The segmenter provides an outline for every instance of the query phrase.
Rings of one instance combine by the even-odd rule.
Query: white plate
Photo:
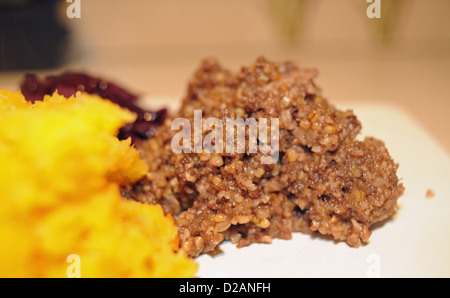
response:
[[[270,244],[255,244],[239,249],[225,241],[221,246],[223,253],[214,257],[204,255],[197,258],[199,265],[198,276],[203,277],[450,277],[450,159],[446,152],[439,146],[417,122],[400,108],[394,106],[373,104],[359,104],[338,105],[339,109],[352,108],[362,124],[362,136],[374,136],[384,141],[393,158],[400,164],[398,172],[406,189],[404,194],[399,200],[400,209],[395,218],[381,227],[374,229],[369,244],[356,249],[345,244],[306,235],[294,232],[292,240],[275,240]],[[432,198],[426,198],[426,189],[431,189],[437,194]],[[171,104],[174,109],[174,100],[157,100],[167,106]]]

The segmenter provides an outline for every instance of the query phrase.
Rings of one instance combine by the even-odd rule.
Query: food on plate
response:
[[[153,132],[162,122],[166,114],[166,110],[162,109],[158,111],[147,111],[138,106],[137,103],[139,96],[128,91],[114,83],[84,73],[68,71],[56,76],[48,76],[41,80],[36,74],[29,73],[25,75],[21,84],[21,91],[27,100],[33,102],[42,100],[45,95],[52,95],[56,90],[60,94],[69,97],[73,95],[78,91],[96,95],[109,100],[133,112],[137,115],[136,120],[121,127],[118,135],[119,139],[126,139],[130,136],[133,143],[137,144],[146,139],[152,136]]]
[[[194,257],[204,253],[216,253],[222,241],[228,240],[240,247],[255,243],[270,243],[273,238],[290,239],[292,231],[317,232],[356,247],[369,241],[371,226],[392,216],[397,211],[397,200],[402,194],[404,189],[396,174],[398,166],[390,156],[382,141],[369,137],[362,140],[356,140],[361,124],[351,110],[339,110],[326,99],[314,81],[317,74],[315,70],[301,68],[291,62],[275,63],[259,57],[255,63],[235,73],[224,68],[214,59],[206,59],[190,81],[187,92],[178,111],[155,130],[153,137],[139,145],[140,155],[147,163],[149,170],[145,177],[133,185],[122,186],[123,196],[142,202],[161,205],[167,214],[172,214],[178,226],[181,250]],[[175,118],[187,119],[193,124],[195,110],[201,110],[203,119],[211,118],[279,119],[279,147],[277,163],[263,163],[264,152],[225,153],[204,151],[194,153],[184,152],[174,153],[172,141],[178,131],[171,128]],[[250,135],[245,134],[245,148],[249,148]],[[202,129],[202,141],[209,132]],[[190,143],[195,143],[193,132]]]
[[[392,217],[398,209],[397,201],[405,189],[396,174],[398,166],[391,157],[383,142],[372,137],[357,139],[362,125],[351,110],[339,110],[326,99],[314,81],[317,75],[317,70],[300,68],[292,62],[274,63],[260,56],[256,62],[235,72],[225,69],[214,59],[206,59],[193,76],[178,111],[168,116],[165,109],[154,112],[142,110],[137,104],[137,96],[116,85],[85,74],[69,72],[41,80],[35,75],[27,75],[21,85],[22,94],[5,91],[0,92],[0,113],[9,116],[0,120],[2,136],[9,136],[0,142],[0,150],[8,150],[3,158],[18,170],[2,181],[6,190],[21,203],[9,204],[3,213],[29,220],[17,221],[0,231],[0,237],[8,237],[14,230],[24,234],[28,247],[13,251],[17,243],[10,241],[3,249],[8,257],[1,260],[7,269],[14,254],[19,254],[26,266],[37,254],[40,261],[33,275],[56,276],[62,273],[61,260],[74,246],[87,262],[86,276],[194,276],[197,266],[189,257],[220,252],[220,242],[229,241],[241,247],[254,243],[270,243],[274,238],[289,239],[293,232],[316,233],[356,247],[369,242],[371,225]],[[210,136],[212,128],[228,137],[228,130],[217,123],[227,123],[227,119],[255,120],[259,129],[256,137],[248,130],[232,132],[232,148],[245,148],[241,151],[215,150],[229,141]],[[173,125],[179,118],[189,122],[187,142],[174,142],[181,129]],[[16,182],[26,165],[30,169],[22,180],[31,185],[20,192]],[[119,265],[111,268],[104,264],[118,257]],[[19,127],[21,122],[27,122],[20,134],[8,127]],[[108,251],[97,258],[92,256],[96,248]],[[7,158],[16,147],[21,149],[15,158]],[[38,226],[27,225],[35,216],[40,220]],[[264,132],[272,132],[276,123],[275,135],[264,136]],[[184,150],[195,148],[199,141],[203,147],[198,150]],[[271,128],[259,126],[265,119]],[[112,102],[106,101],[86,93],[96,94]],[[66,236],[62,231],[72,231]],[[82,120],[75,125],[75,118]],[[132,255],[132,262],[125,262]],[[175,150],[174,145],[183,145]],[[34,143],[37,150],[31,150]]]
[[[43,96],[42,101],[26,101],[22,93],[0,90],[0,189],[2,190],[0,216],[0,277],[64,277],[74,274],[84,277],[189,277],[194,275],[198,265],[178,249],[178,231],[170,215],[165,215],[161,207],[122,199],[119,186],[136,182],[145,175],[148,169],[129,139],[120,141],[116,136],[120,127],[136,120],[135,114],[97,96],[79,93],[69,98],[56,94]],[[72,263],[72,256],[78,256],[80,262],[78,270]]]

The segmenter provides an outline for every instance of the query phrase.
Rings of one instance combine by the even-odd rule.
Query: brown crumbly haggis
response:
[[[124,191],[124,196],[144,202],[161,204],[166,212],[173,215],[179,227],[180,247],[191,256],[216,252],[221,241],[228,240],[240,247],[256,242],[270,243],[273,238],[289,239],[294,231],[310,232],[315,231],[346,242],[356,248],[362,243],[367,243],[371,234],[369,226],[392,216],[397,208],[397,200],[402,194],[404,189],[396,175],[398,165],[393,161],[383,143],[373,138],[366,138],[362,141],[354,140],[362,126],[352,111],[340,111],[330,104],[323,96],[313,80],[317,73],[313,70],[299,68],[293,63],[272,63],[260,57],[252,66],[242,68],[237,74],[222,68],[214,59],[205,60],[190,82],[186,96],[178,113],[170,118],[185,117],[193,123],[193,110],[202,109],[203,118],[279,118],[280,128],[280,153],[279,162],[274,164],[261,164],[262,153],[240,154],[174,153],[171,148],[171,139],[177,132],[170,129],[171,120],[166,121],[140,149],[142,156],[151,168],[147,177]]]

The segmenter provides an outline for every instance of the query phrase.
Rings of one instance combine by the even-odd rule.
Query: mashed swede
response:
[[[120,185],[137,181],[147,172],[147,166],[139,157],[138,152],[131,146],[130,139],[120,142],[115,136],[122,125],[136,120],[134,114],[98,97],[80,93],[68,99],[57,94],[45,97],[43,102],[27,103],[21,93],[0,90],[0,204],[0,277],[65,277],[69,264],[66,257],[73,254],[79,255],[81,277],[189,277],[195,274],[198,265],[178,251],[178,233],[171,217],[164,215],[160,206],[144,205],[137,202],[123,200],[119,192]]]

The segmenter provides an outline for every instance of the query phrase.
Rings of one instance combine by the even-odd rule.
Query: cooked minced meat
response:
[[[213,59],[205,60],[190,82],[187,93],[178,112],[170,117],[140,149],[141,155],[150,167],[147,177],[132,187],[124,190],[124,195],[142,202],[161,204],[166,212],[173,215],[179,228],[180,247],[191,256],[216,252],[221,241],[228,240],[240,247],[256,242],[270,243],[273,238],[290,239],[292,231],[308,232],[315,231],[346,242],[353,248],[369,241],[370,226],[393,215],[397,208],[397,200],[405,190],[396,175],[398,165],[393,161],[383,143],[375,138],[367,138],[362,141],[354,140],[362,126],[352,111],[342,111],[337,109],[324,98],[313,80],[317,74],[315,70],[303,69],[290,62],[274,63],[260,57],[254,64],[234,73],[223,68]],[[171,147],[172,137],[178,132],[171,129],[171,118],[184,117],[193,122],[193,110],[202,110],[203,118],[279,118],[279,161],[273,164],[262,164],[261,159],[263,153],[174,153]]]

